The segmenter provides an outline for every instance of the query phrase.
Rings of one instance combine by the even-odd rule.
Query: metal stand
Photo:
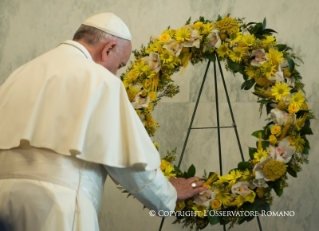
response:
[[[200,99],[203,88],[207,75],[208,70],[210,66],[211,61],[208,61],[206,69],[200,89],[191,120],[187,133],[180,158],[178,163],[178,167],[180,167],[184,154],[188,140],[190,132],[193,129],[213,129],[217,128],[218,140],[219,159],[220,171],[220,175],[223,175],[222,166],[221,144],[220,137],[220,129],[223,128],[234,128],[240,153],[241,155],[242,161],[244,161],[243,151],[242,150],[240,141],[235,120],[232,109],[231,104],[228,93],[221,65],[216,52],[214,52],[215,58],[216,56],[216,60],[214,63],[214,73],[215,91],[216,111],[217,127],[192,127],[195,116]],[[217,86],[216,61],[217,63],[218,61],[219,70],[221,75],[224,88],[226,95],[227,100],[233,124],[230,126],[220,126],[219,115],[219,106]],[[258,227],[259,225],[259,230],[262,231],[262,229],[259,217],[257,215]],[[164,222],[164,218],[163,218],[160,225],[159,230],[160,231],[161,231]],[[227,226],[223,225],[223,230],[226,231],[226,227]]]

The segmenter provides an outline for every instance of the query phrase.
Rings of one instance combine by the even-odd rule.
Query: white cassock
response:
[[[99,230],[97,218],[107,171],[115,182],[119,182],[150,210],[174,210],[177,197],[176,191],[159,169],[160,163],[159,155],[127,97],[126,92],[121,81],[106,69],[93,61],[88,51],[80,44],[74,41],[66,41],[54,49],[33,60],[14,71],[0,88],[0,224],[9,231],[23,230],[27,231],[74,230]]]

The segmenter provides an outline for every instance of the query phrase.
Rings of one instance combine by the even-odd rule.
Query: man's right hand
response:
[[[208,188],[204,187],[200,187],[206,182],[204,181],[200,181],[200,178],[198,177],[192,177],[187,179],[183,178],[177,178],[171,177],[169,181],[175,188],[177,192],[177,201],[179,201],[187,199],[194,196],[195,195],[206,190],[208,190]],[[196,187],[193,188],[191,184],[194,183],[196,184]]]

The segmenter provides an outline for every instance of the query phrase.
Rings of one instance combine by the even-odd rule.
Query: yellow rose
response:
[[[221,209],[221,205],[222,205],[220,201],[217,199],[216,199],[212,201],[211,204],[211,208],[215,210],[220,210]]]
[[[276,136],[272,135],[270,135],[269,138],[269,142],[273,144],[276,144],[277,140]]]
[[[291,114],[293,114],[299,111],[299,109],[300,109],[298,105],[294,103],[293,103],[291,104],[290,104],[288,108],[288,112]]]

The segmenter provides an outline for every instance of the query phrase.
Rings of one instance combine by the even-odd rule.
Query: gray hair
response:
[[[98,29],[97,28],[85,25],[82,24],[79,28],[75,33],[73,37],[74,42],[75,41],[82,40],[86,43],[92,46],[96,46],[102,43],[109,42],[116,42],[117,45],[116,48],[117,53],[120,53],[122,51],[123,43],[127,41],[125,40],[115,36]]]

